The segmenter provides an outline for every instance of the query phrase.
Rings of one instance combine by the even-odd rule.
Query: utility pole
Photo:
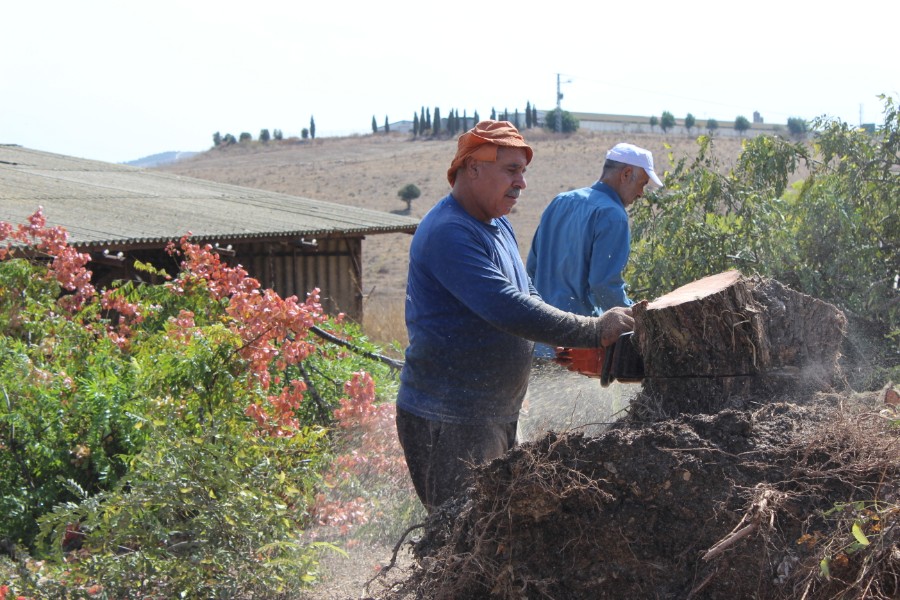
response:
[[[562,123],[561,108],[561,99],[563,98],[563,94],[561,92],[560,74],[558,72],[557,77],[557,92],[556,115],[555,132],[560,133],[562,128],[561,123]]]
[[[560,75],[558,72],[557,77],[557,101],[556,108],[555,131],[560,134],[562,130],[562,122],[561,99],[563,98],[563,94],[561,92],[561,86]],[[569,83],[572,81],[569,80],[563,83]]]

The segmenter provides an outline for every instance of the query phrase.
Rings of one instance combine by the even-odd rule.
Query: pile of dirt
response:
[[[384,591],[380,598],[554,598],[558,599],[637,598],[898,598],[900,587],[900,412],[885,401],[892,389],[866,394],[816,394],[808,398],[772,399],[710,414],[695,414],[642,422],[630,415],[594,438],[581,433],[549,434],[516,447],[506,455],[477,469],[473,487],[429,516],[422,535],[414,544],[415,564],[407,578]]]

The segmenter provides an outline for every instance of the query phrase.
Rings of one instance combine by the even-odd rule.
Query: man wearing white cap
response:
[[[628,307],[633,303],[626,293],[622,272],[629,258],[631,236],[627,208],[644,193],[645,186],[652,181],[657,187],[663,185],[654,170],[652,153],[647,150],[628,143],[619,143],[609,150],[599,180],[591,186],[559,194],[546,208],[534,236],[527,260],[527,272],[544,301],[565,311],[583,315],[597,316],[616,306]],[[538,355],[551,356],[545,347]]]

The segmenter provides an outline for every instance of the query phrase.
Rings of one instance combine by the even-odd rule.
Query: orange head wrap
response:
[[[451,186],[455,183],[456,175],[458,170],[470,156],[483,161],[492,162],[496,160],[498,146],[519,147],[524,148],[526,153],[526,164],[531,162],[533,155],[533,150],[525,141],[523,137],[513,125],[507,121],[484,120],[478,123],[471,129],[458,137],[458,149],[447,174]]]

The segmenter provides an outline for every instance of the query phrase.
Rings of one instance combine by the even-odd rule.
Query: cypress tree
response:
[[[526,128],[531,128],[532,126],[531,109],[530,101],[527,101],[526,104],[525,115],[526,113]]]
[[[385,135],[386,134],[390,133],[390,128],[388,120],[388,116],[386,114],[384,124]]]
[[[316,132],[316,128],[314,119],[311,115],[310,122],[309,132],[311,139],[315,139]]]
[[[372,132],[373,134],[377,133],[377,128],[378,130],[376,119],[374,115],[373,115],[371,123]]]
[[[439,107],[435,107],[433,121],[433,133],[436,137],[440,134],[441,128],[441,121]]]
[[[414,112],[413,127],[413,136],[417,138],[419,131],[419,121],[418,114]]]

